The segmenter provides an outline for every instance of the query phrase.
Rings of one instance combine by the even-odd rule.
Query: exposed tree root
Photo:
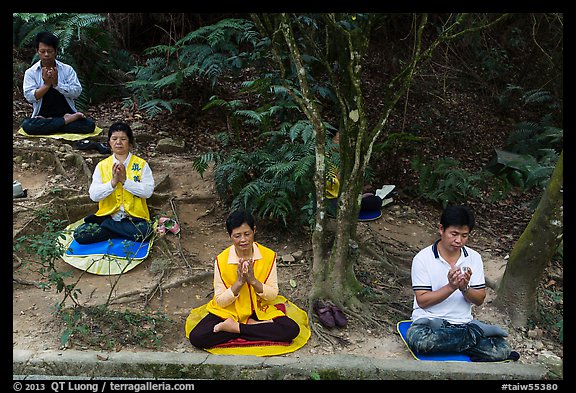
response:
[[[403,277],[410,277],[410,271],[403,269],[396,265],[389,262],[388,258],[384,257],[373,249],[372,246],[366,244],[362,244],[361,249],[368,254],[375,260],[383,267],[387,270],[393,273],[398,274]]]
[[[212,276],[212,272],[204,272],[196,275],[184,277],[163,285],[159,285],[163,278],[163,275],[152,287],[139,290],[134,290],[117,295],[111,300],[110,304],[129,303],[140,299],[143,297],[147,297],[157,289],[159,286],[160,290],[164,290],[180,286],[187,283],[200,281],[208,278]]]
[[[16,277],[13,276],[13,282],[23,285],[32,286],[34,286],[38,288],[41,288],[39,284],[37,282],[20,278]]]

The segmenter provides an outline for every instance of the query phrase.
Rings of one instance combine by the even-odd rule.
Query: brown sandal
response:
[[[326,305],[318,299],[314,304],[314,310],[318,317],[321,324],[327,327],[331,328],[336,326],[336,322],[333,315],[331,307]]]
[[[348,321],[345,315],[342,310],[341,310],[336,306],[334,305],[330,306],[334,317],[335,323],[338,327],[344,327],[347,325]]]

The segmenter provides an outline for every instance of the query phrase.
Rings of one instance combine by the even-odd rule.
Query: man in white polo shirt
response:
[[[411,274],[414,295],[412,318],[413,323],[407,331],[406,340],[412,351],[419,353],[450,352],[466,353],[473,361],[487,361],[516,360],[520,357],[517,352],[511,350],[505,339],[507,333],[497,326],[489,325],[473,319],[472,312],[472,304],[479,306],[485,301],[486,289],[482,259],[479,253],[465,246],[475,223],[474,213],[466,206],[448,206],[441,215],[439,227],[440,240],[420,251],[413,259]]]

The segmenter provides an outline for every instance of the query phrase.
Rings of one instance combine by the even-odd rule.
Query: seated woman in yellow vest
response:
[[[108,132],[108,142],[112,151],[112,155],[98,163],[95,169],[89,191],[90,198],[100,204],[97,212],[85,218],[84,223],[77,227],[74,233],[74,237],[77,242],[83,244],[93,243],[114,238],[122,238],[134,241],[143,241],[152,234],[152,225],[146,199],[152,195],[154,188],[154,181],[151,169],[145,160],[131,153],[130,149],[134,144],[133,132],[129,125],[120,121],[111,125]]]
[[[338,168],[333,164],[329,164],[327,168],[327,176],[325,197],[327,202],[326,210],[328,215],[334,217],[336,216],[338,198],[339,194],[340,186]],[[370,211],[381,210],[383,199],[372,193],[364,193],[361,200],[360,211]],[[331,140],[335,146],[339,145],[339,132],[337,131]]]
[[[192,345],[202,349],[209,348],[236,338],[254,341],[260,340],[290,342],[299,335],[300,329],[299,325],[282,311],[275,307],[273,301],[277,298],[279,290],[277,281],[276,252],[254,241],[255,229],[254,218],[250,213],[241,210],[231,213],[227,218],[226,227],[233,244],[216,257],[214,269],[214,297],[206,306],[208,313],[189,333],[189,339]]]

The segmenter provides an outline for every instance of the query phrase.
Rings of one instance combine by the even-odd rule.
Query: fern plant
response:
[[[537,123],[524,121],[517,124],[514,130],[509,136],[506,143],[506,150],[519,154],[527,154],[533,156],[535,159],[540,160],[551,155],[551,149],[559,153],[562,147],[563,141],[563,130],[551,124],[551,115],[546,115]]]
[[[525,191],[535,186],[544,189],[553,171],[563,144],[563,130],[552,125],[552,114],[547,114],[537,123],[524,121],[517,124],[514,131],[509,135],[505,149],[519,155],[517,160],[509,163],[507,170],[500,175]],[[532,93],[529,99],[536,101],[548,95]]]
[[[197,78],[208,81],[212,87],[224,72],[238,71],[244,65],[245,59],[249,58],[251,52],[243,50],[253,48],[257,42],[258,36],[251,21],[240,19],[224,19],[212,25],[202,27],[186,35],[172,44],[168,45],[157,45],[146,50],[144,54],[149,56],[144,66],[135,67],[131,72],[135,80],[126,83],[132,95],[125,99],[125,106],[131,106],[136,105],[145,110],[148,116],[153,117],[163,111],[172,112],[175,105],[186,105],[186,102],[174,98],[186,83]]]
[[[298,207],[305,203],[308,195],[314,186],[311,180],[315,162],[313,151],[314,147],[311,143],[285,143],[277,146],[267,145],[263,148],[248,152],[242,149],[234,149],[223,158],[220,154],[213,152],[205,153],[195,160],[193,167],[202,175],[210,163],[214,162],[214,176],[217,192],[226,204],[234,208],[242,207],[256,212],[259,216],[281,221],[287,226],[290,218],[298,214]]]
[[[417,158],[411,161],[412,167],[418,172],[419,178],[416,190],[417,194],[432,201],[439,203],[444,207],[451,203],[463,203],[469,198],[476,198],[479,194],[480,190],[478,184],[482,179],[479,174],[473,174],[461,168],[459,161],[451,158],[445,158],[439,159],[432,163],[427,163]]]

